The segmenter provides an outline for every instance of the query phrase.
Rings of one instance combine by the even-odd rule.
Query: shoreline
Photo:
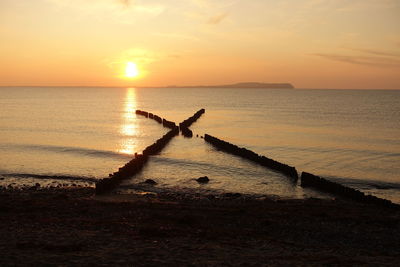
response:
[[[400,211],[358,203],[342,199],[290,199],[253,198],[234,194],[221,197],[173,193],[140,195],[114,195],[94,196],[94,188],[47,188],[18,190],[0,189],[0,221],[1,237],[0,246],[3,256],[0,260],[1,266],[44,265],[95,265],[203,265],[293,265],[397,265],[400,254]]]
[[[174,193],[182,195],[194,195],[198,194],[207,195],[221,196],[225,194],[239,194],[251,198],[257,198],[264,197],[279,200],[288,200],[314,198],[324,199],[347,198],[336,194],[312,188],[301,188],[308,191],[301,195],[283,195],[271,193],[257,193],[238,190],[239,191],[214,188],[200,187],[163,186],[147,184],[144,181],[132,184],[121,184],[110,193],[115,195],[122,194],[142,194],[146,193],[153,194],[165,194]],[[95,189],[95,183],[101,180],[101,178],[90,178],[77,176],[77,180],[67,180],[75,177],[72,176],[57,176],[47,175],[38,175],[22,174],[27,178],[32,176],[32,180],[19,183],[13,180],[9,181],[6,177],[14,175],[12,174],[4,174],[4,177],[0,177],[0,191],[4,190],[25,191],[32,189],[37,190],[48,190],[70,188],[78,189],[81,188],[88,188]],[[390,201],[395,206],[400,205],[400,202],[390,198],[369,192],[369,190],[357,189],[357,187],[351,187],[365,193],[365,195],[379,196],[381,200]],[[390,189],[389,186],[394,186],[389,183],[373,181],[386,190]],[[332,179],[334,182],[342,184],[339,179]],[[85,178],[83,182],[79,178]],[[46,178],[44,182],[42,177]],[[345,184],[346,188],[350,186]],[[296,186],[300,187],[300,183]],[[17,176],[22,178],[22,175]],[[195,181],[194,177],[192,180]]]

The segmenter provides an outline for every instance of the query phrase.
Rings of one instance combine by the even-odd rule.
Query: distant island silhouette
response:
[[[296,88],[291,84],[289,83],[270,83],[250,82],[242,82],[233,84],[217,85],[206,85],[186,86],[171,85],[164,87],[167,88],[254,88],[283,89],[292,89]]]

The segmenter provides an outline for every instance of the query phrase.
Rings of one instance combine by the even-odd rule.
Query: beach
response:
[[[400,225],[400,214],[398,210],[357,203],[343,199],[277,199],[266,197],[255,197],[238,194],[206,195],[174,192],[154,194],[119,194],[95,196],[94,189],[85,187],[53,188],[32,187],[24,189],[1,189],[0,196],[1,266],[45,265],[50,266],[86,266],[90,265],[147,266],[173,265],[186,266],[237,266],[294,265],[299,266],[328,265],[352,266],[356,265],[397,266],[400,255],[399,231]]]

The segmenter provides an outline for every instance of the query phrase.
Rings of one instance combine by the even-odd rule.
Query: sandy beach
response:
[[[342,200],[307,199],[303,200],[275,200],[268,198],[255,198],[232,194],[209,196],[168,193],[153,195],[116,195],[94,196],[94,188],[42,188],[19,190],[2,188],[0,192],[1,266],[72,266],[105,265],[122,266],[158,266],[163,265],[186,266],[241,266],[290,265],[306,266],[315,265],[338,265],[342,266],[367,265],[397,265],[400,254],[400,211]]]

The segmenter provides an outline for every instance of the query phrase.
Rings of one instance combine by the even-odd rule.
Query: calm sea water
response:
[[[96,179],[106,177],[131,159],[134,152],[140,152],[168,131],[154,121],[135,115],[136,108],[149,111],[176,122],[182,121],[201,108],[205,108],[206,112],[191,128],[195,134],[203,135],[207,133],[279,161],[296,167],[299,172],[307,171],[381,197],[400,203],[400,91],[376,90],[239,89],[123,88],[44,88],[37,87],[12,88],[2,87],[0,91],[0,186],[13,183],[17,185],[38,183],[42,185],[75,184],[93,185]],[[289,183],[284,176],[231,155],[218,151],[199,138],[186,139],[180,136],[173,139],[160,155],[152,157],[142,173],[123,183],[121,190],[128,191],[147,178],[158,181],[157,190],[179,190],[233,192],[276,195],[286,197],[319,196],[314,192]],[[206,174],[211,180],[209,184],[200,186],[193,180]]]

